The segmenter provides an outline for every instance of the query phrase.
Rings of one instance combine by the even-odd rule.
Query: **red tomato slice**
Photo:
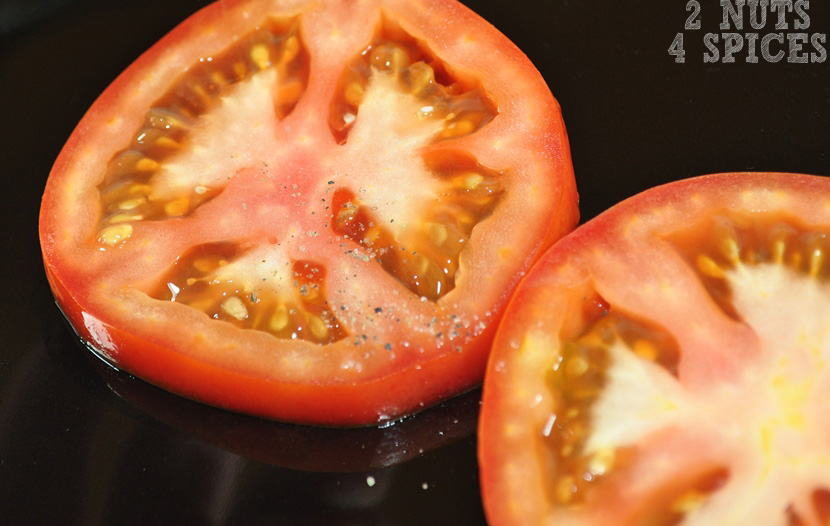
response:
[[[830,386],[830,260],[830,179],[790,174],[723,174],[682,181],[649,190],[620,204],[577,229],[546,254],[522,282],[508,308],[496,338],[485,381],[479,435],[479,454],[484,503],[492,525],[686,525],[818,525],[830,522],[830,423],[826,411]]]
[[[387,421],[470,388],[481,380],[495,325],[515,284],[541,252],[577,223],[576,194],[565,131],[558,107],[537,70],[503,35],[463,6],[451,0],[372,0],[349,2],[223,0],[195,14],[137,60],[101,95],[75,130],[56,162],[42,200],[40,234],[47,274],[60,306],[86,344],[109,362],[159,386],[206,403],[267,417],[317,424],[353,425]]]

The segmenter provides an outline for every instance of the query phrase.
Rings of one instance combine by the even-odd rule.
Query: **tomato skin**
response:
[[[75,304],[63,311],[81,337],[99,357],[121,369],[152,379],[157,386],[186,397],[201,401],[207,404],[253,415],[306,424],[321,424],[320,415],[325,415],[325,425],[340,426],[359,426],[371,422],[383,423],[400,416],[396,412],[400,406],[416,410],[431,406],[430,400],[442,400],[459,393],[454,389],[448,391],[442,383],[452,378],[461,385],[477,385],[490,346],[484,345],[409,369],[395,375],[355,385],[297,384],[279,383],[230,370],[197,360],[183,354],[171,353],[169,348],[144,340],[111,325],[99,324],[94,335],[88,328],[90,317]],[[292,400],[292,404],[283,407],[281,401]],[[389,400],[394,400],[397,406],[389,406]],[[106,340],[101,341],[101,334],[106,334]],[[110,352],[99,350],[110,347]],[[141,349],[140,353],[130,351]]]
[[[371,424],[401,417],[476,386],[481,381],[491,341],[502,310],[521,275],[544,250],[576,224],[578,216],[576,193],[565,129],[555,100],[528,59],[502,35],[461,4],[447,0],[417,2],[371,1],[333,3],[223,0],[201,10],[168,34],[121,74],[88,111],[57,158],[42,198],[40,236],[47,276],[59,305],[83,341],[106,361],[167,390],[213,405],[264,417],[310,424],[348,426]],[[379,277],[379,285],[366,285],[385,301],[383,316],[361,303],[353,316],[366,328],[375,317],[382,326],[366,333],[384,339],[355,348],[350,339],[318,349],[306,343],[278,342],[263,335],[240,334],[230,327],[210,328],[210,322],[179,306],[147,302],[143,295],[158,278],[162,259],[171,265],[188,245],[188,236],[212,236],[204,209],[176,223],[137,224],[135,236],[158,234],[146,252],[129,245],[107,252],[93,245],[99,214],[97,188],[108,160],[128,144],[130,135],[142,126],[145,112],[176,77],[211,49],[223,49],[268,14],[303,17],[313,73],[304,96],[284,122],[286,130],[327,115],[331,92],[348,60],[364,45],[381,11],[451,64],[457,77],[481,82],[485,92],[499,102],[499,119],[470,136],[457,140],[452,148],[471,149],[482,163],[515,169],[514,192],[536,192],[523,198],[533,206],[510,202],[512,209],[531,208],[528,227],[513,235],[509,212],[495,213],[473,235],[462,262],[472,284],[459,286],[436,305],[425,304],[377,271],[353,262],[336,267],[333,254],[319,255],[332,271],[331,281],[354,275]],[[253,175],[241,174],[233,190],[204,206],[213,213],[227,214],[225,234],[234,239],[270,238],[283,220],[277,213],[263,217],[233,208],[232,194],[256,182]],[[290,161],[319,177],[330,177],[314,155],[337,146],[323,140],[324,145],[298,149]],[[319,33],[343,22],[343,51],[329,53]],[[292,360],[306,352],[317,373],[297,372],[269,357],[274,353]],[[522,253],[498,254],[496,248],[512,237]],[[454,20],[459,30],[436,31],[436,20]],[[331,235],[308,241],[306,248],[314,250],[335,238]],[[426,320],[429,329],[409,330],[407,320]],[[495,75],[509,65],[514,74],[502,81]],[[257,193],[262,202],[279,195],[272,190]],[[156,259],[155,270],[141,269],[142,260]],[[358,363],[363,371],[345,370],[340,363]],[[492,140],[506,145],[502,153],[488,148]],[[347,305],[350,293],[344,286],[338,297]],[[448,336],[463,320],[463,330],[459,336]],[[292,181],[313,186],[314,179]]]
[[[623,470],[608,477],[606,492],[599,481],[598,494],[588,493],[583,503],[572,508],[555,503],[557,458],[546,435],[561,413],[555,408],[552,369],[563,354],[561,343],[574,340],[587,323],[579,313],[592,308],[598,320],[618,307],[636,319],[657,320],[676,340],[682,354],[677,375],[686,392],[703,393],[742,376],[766,350],[758,328],[720,312],[688,267],[677,263],[677,254],[665,241],[698,228],[703,218],[739,212],[762,223],[768,217],[801,225],[808,232],[824,232],[830,222],[828,178],[778,173],[732,173],[698,177],[653,188],[622,202],[584,224],[555,244],[532,268],[513,295],[497,332],[484,381],[478,450],[482,493],[489,524],[496,526],[550,524],[678,524],[679,519],[664,509],[676,489],[669,484],[645,493],[649,500],[631,503],[625,492],[664,475],[641,470],[637,481]],[[686,433],[672,443],[674,428],[634,447],[668,456],[667,480],[717,479],[730,460],[743,467],[747,461],[734,451],[752,450],[751,444],[723,453],[717,439],[708,439],[695,429],[700,423],[692,421],[676,425]],[[527,343],[537,334],[549,334],[550,340]],[[783,310],[802,308],[796,296]],[[738,397],[752,400],[757,393],[745,392]],[[728,476],[739,478],[740,467]],[[686,248],[693,253],[699,248],[693,244]],[[732,411],[725,405],[714,412]],[[806,320],[814,313],[801,312]],[[716,491],[722,482],[712,483]],[[591,299],[594,292],[602,299]]]

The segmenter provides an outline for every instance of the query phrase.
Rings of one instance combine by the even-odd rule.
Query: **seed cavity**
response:
[[[390,20],[384,20],[373,42],[354,59],[341,76],[329,119],[332,132],[338,142],[345,143],[349,130],[359,115],[359,109],[368,85],[374,76],[385,75],[395,79],[401,92],[410,94],[420,100],[420,111],[415,115],[401,115],[400,119],[440,119],[444,122],[442,130],[434,140],[438,141],[460,137],[473,133],[491,121],[497,115],[496,106],[484,93],[480,86],[464,81],[450,74],[436,55],[422,42],[415,39]]]
[[[733,319],[741,320],[732,302],[732,292],[729,286],[729,274],[735,272],[743,272],[753,265],[776,265],[785,267],[797,274],[821,281],[830,281],[830,267],[826,257],[830,241],[825,230],[804,225],[801,221],[776,214],[758,213],[754,214],[729,211],[719,211],[696,224],[668,235],[666,239],[698,274],[705,287],[722,311]]]
[[[294,261],[289,268],[270,271],[252,278],[250,270],[236,274],[227,270],[244,261],[256,249],[229,243],[214,243],[197,247],[184,254],[149,295],[156,299],[185,304],[203,312],[211,318],[228,322],[240,328],[264,331],[282,339],[303,340],[319,344],[328,344],[345,338],[347,334],[327,303],[324,285],[325,271],[322,266],[310,261]],[[276,286],[269,286],[269,279],[278,281]],[[285,272],[286,276],[274,276],[279,272]]]
[[[111,225],[127,221],[160,220],[185,217],[205,202],[218,195],[220,189],[199,185],[158,201],[152,197],[153,176],[170,160],[190,147],[189,133],[200,117],[217,106],[219,99],[237,84],[266,69],[276,69],[277,86],[274,95],[278,119],[284,118],[293,110],[308,83],[309,57],[300,37],[298,19],[267,19],[257,30],[240,38],[226,49],[214,55],[203,57],[176,80],[170,90],[161,96],[145,114],[144,123],[135,133],[131,144],[109,162],[103,181],[98,188],[101,200],[102,214],[98,230],[99,244],[113,246],[102,239],[112,239],[112,231],[105,237],[103,232]],[[123,215],[124,210],[135,212],[129,216]]]
[[[582,311],[582,330],[577,332],[574,337],[562,340],[560,355],[548,373],[547,382],[554,399],[554,412],[539,431],[547,446],[553,468],[550,474],[553,499],[560,505],[576,505],[584,501],[586,494],[599,484],[602,478],[630,462],[633,452],[630,448],[604,447],[594,451],[586,450],[587,439],[592,435],[592,412],[594,404],[598,401],[607,382],[607,372],[610,365],[610,349],[616,345],[622,345],[641,358],[658,364],[676,376],[680,353],[676,341],[663,329],[613,310],[605,300],[594,294],[586,296]]]

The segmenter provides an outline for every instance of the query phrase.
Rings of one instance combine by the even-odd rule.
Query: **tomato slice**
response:
[[[485,381],[479,435],[479,453],[485,506],[492,525],[532,525],[536,524],[685,526],[739,524],[818,525],[830,521],[830,422],[826,413],[830,387],[829,288],[830,180],[810,175],[744,173],[707,176],[656,187],[616,206],[577,229],[546,254],[522,282],[508,308],[496,338]]]
[[[41,208],[40,235],[47,275],[60,306],[86,345],[110,363],[164,388],[213,405],[272,418],[326,425],[355,425],[388,421],[468,389],[480,382],[495,326],[516,283],[542,251],[576,225],[576,193],[565,131],[557,103],[533,65],[503,35],[466,8],[451,0],[334,2],[222,0],[193,15],[132,64],[96,101],[69,139],[50,173]]]

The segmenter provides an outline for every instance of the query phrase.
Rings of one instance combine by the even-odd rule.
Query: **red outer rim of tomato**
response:
[[[44,193],[40,218],[40,237],[47,276],[58,303],[84,343],[108,362],[167,390],[216,406],[270,418],[323,425],[362,425],[395,419],[480,384],[495,325],[516,283],[542,251],[575,226],[578,217],[575,186],[564,125],[555,99],[529,60],[498,31],[465,7],[452,0],[335,2],[222,0],[197,12],[148,50],[104,91],[75,129],[55,163]],[[127,146],[142,125],[146,113],[178,76],[212,53],[221,53],[270,17],[300,20],[300,34],[310,59],[308,82],[293,111],[273,125],[283,134],[298,128],[320,142],[295,146],[296,152],[279,160],[309,167],[316,181],[290,180],[324,187],[323,158],[338,147],[332,137],[322,138],[334,92],[348,62],[364,49],[387,19],[414,42],[427,47],[454,77],[475,85],[496,105],[497,116],[475,132],[424,147],[424,151],[471,153],[479,164],[504,174],[505,198],[475,226],[459,261],[461,272],[455,288],[435,302],[425,301],[388,276],[371,284],[380,301],[370,303],[363,289],[343,286],[336,298],[353,318],[349,336],[367,335],[360,350],[347,338],[324,346],[290,341],[212,321],[179,303],[148,299],[146,291],[161,278],[141,265],[172,265],[187,246],[186,237],[221,242],[204,220],[208,213],[228,213],[220,230],[236,243],[266,237],[279,227],[276,214],[258,215],[238,197],[247,190],[250,198],[265,211],[271,198],[289,201],[280,188],[268,187],[250,166],[238,171],[224,193],[182,220],[136,221],[133,237],[114,250],[94,245],[101,218],[98,191],[109,161]],[[319,258],[328,268],[327,291],[358,273],[363,280],[380,273],[375,262],[337,261],[327,252]],[[304,249],[324,251],[328,233],[291,250],[293,259]],[[265,359],[269,351],[280,357],[282,364]],[[136,238],[147,244],[140,251]]]
[[[801,305],[804,295],[793,296],[794,305],[780,308],[787,295],[776,295],[774,274],[761,274],[758,280],[730,277],[777,271],[803,280],[813,292],[826,277],[826,234],[830,219],[830,180],[824,177],[779,173],[730,173],[698,177],[653,188],[622,202],[577,228],[551,248],[524,278],[508,305],[493,345],[484,384],[478,447],[482,492],[489,523],[495,526],[550,524],[686,524],[683,514],[704,510],[709,501],[734,496],[743,477],[740,466],[760,465],[753,440],[768,447],[778,427],[764,428],[755,436],[752,425],[741,425],[738,437],[715,435],[709,419],[754,419],[756,404],[765,423],[776,422],[767,394],[787,385],[784,365],[798,361],[791,352],[811,336],[793,336],[793,348],[764,341],[780,324],[798,326],[798,319],[810,319]],[[611,325],[615,336],[601,345],[622,345],[653,365],[643,366],[643,371],[660,370],[664,379],[669,366],[654,367],[655,361],[671,358],[682,396],[664,388],[675,380],[658,385],[666,411],[649,412],[646,422],[670,422],[663,427],[627,427],[618,437],[608,430],[608,410],[567,404],[567,379],[570,356],[587,356],[599,328]],[[776,491],[763,493],[764,503],[739,501],[740,510],[761,510],[765,518],[734,516],[726,523],[763,523],[773,516],[794,525],[814,513],[828,520],[826,485],[808,487],[784,474],[784,487],[811,490],[799,493],[800,501],[774,502],[775,510],[767,509],[767,501],[776,501]],[[566,462],[578,462],[597,427],[630,448],[619,472],[604,465],[582,481],[572,477]],[[771,365],[783,368],[767,383],[740,385],[738,401],[759,399],[731,411],[728,399],[707,398],[711,412],[684,413],[684,395],[697,400],[720,386],[764,376]],[[625,341],[619,320],[624,317],[646,342],[639,353],[635,337]],[[582,442],[568,442],[556,433],[584,429],[589,426]],[[581,362],[573,377],[611,366]],[[796,458],[766,465],[785,470]],[[599,379],[602,393],[619,379]],[[645,385],[653,377],[644,373],[643,379],[626,385]],[[710,521],[693,524],[720,524],[721,516],[708,516]],[[768,310],[747,308],[762,304],[772,296]],[[670,411],[687,416],[681,421],[669,419]],[[632,402],[616,402],[614,415]],[[810,365],[800,371],[808,375],[821,368]],[[784,359],[770,350],[785,347]],[[572,426],[568,418],[587,418]],[[759,495],[763,484],[746,494]]]

